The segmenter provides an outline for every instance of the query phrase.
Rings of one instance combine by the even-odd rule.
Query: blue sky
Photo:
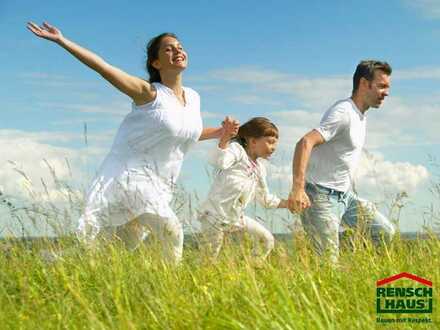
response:
[[[429,191],[430,182],[438,180],[439,171],[429,162],[430,156],[439,159],[438,123],[440,119],[440,93],[437,88],[440,78],[440,2],[427,0],[353,1],[213,1],[159,2],[131,1],[129,6],[117,1],[60,2],[48,1],[31,4],[25,1],[2,1],[0,5],[0,28],[2,32],[1,71],[4,83],[0,91],[3,114],[0,129],[0,189],[12,198],[28,196],[29,185],[12,167],[24,171],[32,182],[34,198],[47,200],[60,198],[43,158],[55,169],[59,178],[81,188],[86,187],[109,147],[120,121],[130,109],[130,101],[56,45],[33,36],[24,26],[29,19],[38,23],[45,20],[60,28],[65,36],[97,53],[110,63],[134,75],[144,77],[145,44],[151,37],[165,31],[176,32],[189,54],[190,64],[184,75],[184,83],[200,92],[205,126],[217,125],[225,115],[233,115],[242,121],[257,115],[269,116],[281,129],[280,150],[270,166],[270,185],[282,195],[287,194],[291,159],[294,145],[300,136],[318,124],[321,114],[336,100],[350,95],[352,73],[360,59],[374,58],[387,60],[394,68],[391,95],[382,109],[368,111],[367,156],[362,160],[357,185],[361,194],[377,203],[386,212],[394,193],[407,190],[409,203],[402,210],[402,230],[419,230],[426,209],[437,200]],[[189,155],[182,172],[181,182],[188,191],[196,191],[202,199],[207,192],[209,181],[203,156],[213,143],[203,142]],[[44,178],[51,197],[45,197],[39,179]],[[84,123],[87,123],[88,145],[84,143]],[[287,217],[283,211],[275,211],[276,216]],[[65,158],[69,159],[70,169],[66,167]]]

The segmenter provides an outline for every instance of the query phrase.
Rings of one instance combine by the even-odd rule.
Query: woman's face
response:
[[[176,71],[180,72],[184,70],[187,66],[187,61],[188,57],[182,46],[178,40],[169,36],[167,36],[162,39],[158,54],[158,58],[152,63],[155,68],[160,71]]]

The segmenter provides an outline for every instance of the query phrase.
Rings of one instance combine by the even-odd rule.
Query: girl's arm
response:
[[[28,22],[27,28],[37,36],[54,42],[62,47],[84,64],[98,73],[115,87],[123,93],[127,95],[138,105],[144,104],[153,100],[156,96],[156,92],[153,86],[145,80],[130,75],[104,61],[101,57],[69,40],[63,36],[60,30],[55,27],[50,25],[46,22],[39,26],[32,22]]]
[[[263,164],[260,163],[261,175],[257,186],[256,197],[257,201],[265,208],[287,208],[287,200],[282,200],[275,195],[270,193],[267,185],[266,178],[266,170]]]

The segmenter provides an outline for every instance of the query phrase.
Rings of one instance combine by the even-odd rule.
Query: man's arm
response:
[[[289,196],[288,205],[289,209],[294,212],[300,212],[311,205],[310,201],[305,191],[305,179],[307,166],[309,161],[312,149],[316,146],[324,143],[325,141],[322,135],[316,130],[312,130],[300,139],[296,145],[293,161],[293,177],[292,190]]]

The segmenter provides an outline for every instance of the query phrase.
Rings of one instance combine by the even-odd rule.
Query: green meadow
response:
[[[440,240],[438,235],[425,235],[421,238],[396,235],[390,245],[374,248],[363,232],[354,232],[342,239],[340,259],[337,265],[332,265],[325,257],[321,258],[314,254],[302,230],[298,227],[283,239],[277,239],[275,249],[265,262],[252,255],[252,242],[245,236],[229,236],[217,262],[212,262],[198,249],[197,236],[187,239],[182,263],[177,266],[165,264],[154,241],[149,240],[133,253],[117,242],[99,242],[87,247],[78,243],[73,237],[65,236],[58,240],[32,240],[0,239],[0,329],[375,329],[440,329]],[[376,281],[402,272],[411,273],[433,282],[433,312],[429,314],[377,314],[376,309]],[[74,222],[82,208],[81,196],[60,183],[60,191],[64,192],[67,208],[63,209],[53,203],[42,204],[37,200],[28,207],[17,206],[4,196],[3,201],[15,222],[53,225],[57,224]],[[183,191],[176,198],[174,208],[181,213],[181,218],[190,218],[197,201]],[[390,217],[398,225],[400,211],[404,204],[403,195],[398,195],[390,204],[389,210],[397,209],[398,216]],[[429,214],[434,229],[440,229],[438,209],[435,204]],[[407,279],[401,279],[394,283],[399,287],[421,286]],[[440,200],[440,186],[435,183],[432,190],[434,202]],[[62,256],[52,261],[44,257],[48,250]],[[263,216],[269,223],[274,218],[269,212]],[[417,324],[410,321],[427,319],[431,322]]]
[[[374,249],[369,241],[359,238],[344,242],[339,263],[335,266],[314,255],[303,235],[299,234],[289,242],[278,242],[275,251],[265,263],[252,256],[250,242],[245,237],[242,245],[230,239],[218,260],[213,263],[198,250],[195,243],[186,247],[183,261],[178,267],[162,263],[154,243],[146,244],[133,253],[117,243],[99,243],[92,249],[79,246],[67,238],[56,244],[44,241],[25,244],[5,240],[1,242],[0,267],[0,323],[2,329],[371,329],[376,328],[399,329],[440,328],[440,293],[437,285],[440,281],[440,240],[434,237],[417,240],[404,240],[397,237],[389,247]],[[413,273],[433,282],[433,314],[387,314],[381,318],[429,318],[433,322],[428,324],[401,323],[385,324],[377,323],[376,304],[376,281],[401,272]],[[41,249],[52,249],[56,251],[67,251],[57,260],[50,262],[41,257]],[[400,284],[409,286],[413,284],[410,280],[400,279]]]

